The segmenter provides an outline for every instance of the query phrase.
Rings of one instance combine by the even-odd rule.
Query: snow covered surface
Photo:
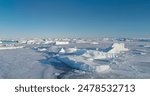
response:
[[[25,79],[32,78],[53,78],[64,79],[89,78],[87,79],[96,78],[94,79],[101,78],[107,78],[105,79],[113,78],[117,79],[118,78],[126,78],[124,79],[133,78],[150,78],[150,39],[148,38],[133,39],[125,38],[121,38],[117,39],[113,38],[95,39],[94,40],[88,39],[68,39],[63,39],[26,39],[15,41],[10,40],[10,41],[6,40],[0,44],[0,78],[10,79],[21,78],[27,78]],[[56,41],[67,41],[71,43],[65,44],[55,44]]]
[[[0,50],[4,50],[13,49],[23,48],[25,46],[0,46]]]
[[[0,78],[7,78],[5,79],[10,78],[8,79],[15,78],[29,79],[44,78],[56,78],[55,75],[52,75],[56,72],[57,72],[55,68],[54,68],[50,65],[40,63],[39,60],[44,59],[45,57],[38,53],[33,51],[34,50],[28,49],[17,49],[15,50],[4,50],[0,51]]]

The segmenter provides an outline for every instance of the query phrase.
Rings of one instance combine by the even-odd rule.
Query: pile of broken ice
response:
[[[128,51],[128,49],[124,47],[124,44],[122,43],[115,43],[108,49],[111,49],[106,52],[95,50],[89,50],[83,49],[71,48],[67,49],[61,48],[58,55],[57,54],[57,59],[63,62],[69,66],[73,68],[85,71],[96,72],[108,72],[111,68],[110,69],[110,64],[100,64],[93,61],[98,60],[103,60],[107,59],[116,58],[118,53],[119,55],[121,52]],[[74,55],[65,55],[68,53],[74,53]]]

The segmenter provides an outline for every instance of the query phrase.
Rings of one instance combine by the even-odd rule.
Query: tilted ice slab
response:
[[[124,43],[114,43],[108,52],[109,53],[119,53],[124,51],[128,51],[130,49],[126,48],[125,47]]]
[[[57,56],[57,59],[63,62],[69,66],[73,68],[85,71],[94,72],[106,72],[110,70],[110,66],[108,65],[94,63],[92,59],[87,59],[81,56]]]

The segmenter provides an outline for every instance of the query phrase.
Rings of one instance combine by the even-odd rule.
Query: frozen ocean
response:
[[[58,39],[60,38],[50,39],[52,38],[44,39],[34,39],[24,39],[12,40],[6,39],[0,40],[0,78],[3,79],[150,79],[150,38],[133,38],[135,39],[127,38],[101,38],[91,39],[85,38],[87,39],[78,38],[72,39],[68,38]]]

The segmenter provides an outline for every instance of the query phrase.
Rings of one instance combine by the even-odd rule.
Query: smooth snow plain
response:
[[[94,39],[80,39],[82,38],[74,39],[39,39],[35,39],[27,40],[15,40],[15,43],[13,42],[14,40],[6,40],[10,43],[5,42],[5,44],[1,39],[0,48],[0,78],[3,79],[60,79],[141,79],[145,79],[150,78],[150,39],[148,38],[133,39],[121,38]],[[59,42],[59,44],[56,43]]]

